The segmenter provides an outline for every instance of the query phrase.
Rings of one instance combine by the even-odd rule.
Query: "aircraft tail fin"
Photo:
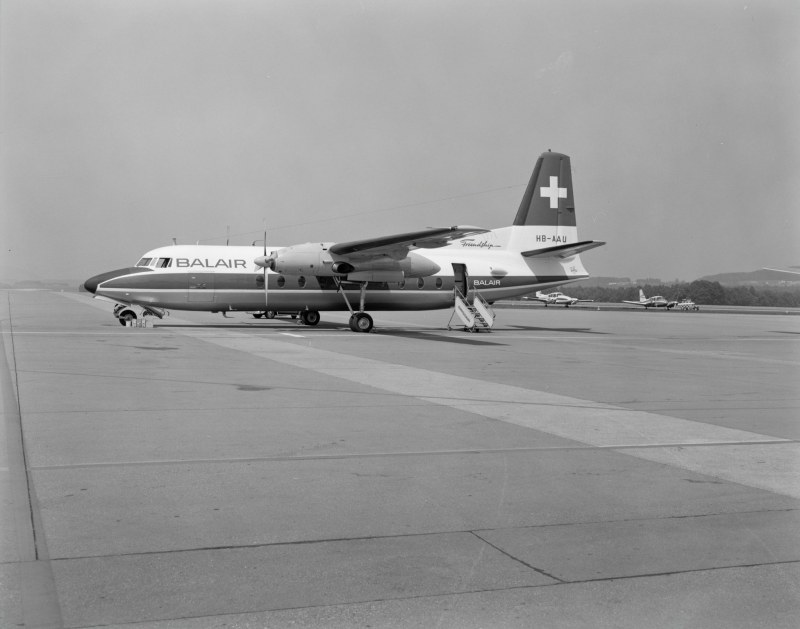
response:
[[[643,291],[644,290],[640,288],[639,291],[639,295],[640,301],[644,301],[647,299]]]
[[[570,159],[567,155],[548,151],[542,154],[538,159],[513,223],[514,226],[535,226],[576,227],[575,210]]]

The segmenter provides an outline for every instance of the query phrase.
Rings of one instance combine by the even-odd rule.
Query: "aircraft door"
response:
[[[187,301],[193,303],[209,303],[214,301],[214,272],[205,271],[203,272],[189,273],[188,278],[188,284]]]
[[[456,289],[460,292],[462,296],[466,297],[469,289],[469,284],[466,266],[466,264],[460,263],[452,263],[454,274],[454,284]]]

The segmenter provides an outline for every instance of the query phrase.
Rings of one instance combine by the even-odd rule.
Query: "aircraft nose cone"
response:
[[[86,280],[82,285],[85,290],[93,294],[96,294],[99,285],[106,281],[127,275],[146,272],[150,272],[151,269],[143,267],[130,267],[128,268],[118,269],[94,276]]]
[[[93,294],[95,294],[99,284],[102,280],[101,276],[97,275],[85,280],[82,286],[85,290]]]

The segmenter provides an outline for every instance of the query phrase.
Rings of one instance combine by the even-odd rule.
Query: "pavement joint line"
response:
[[[452,535],[473,535],[490,545],[479,533],[485,533],[501,531],[518,531],[551,528],[602,525],[689,519],[695,519],[719,517],[732,517],[768,513],[794,513],[800,509],[794,508],[775,509],[672,515],[657,517],[637,517],[614,520],[592,520],[576,522],[558,522],[519,526],[454,530],[423,531],[412,533],[374,535],[267,542],[247,544],[236,544],[128,552],[109,554],[70,556],[51,558],[51,562],[65,562],[79,560],[109,559],[113,558],[178,554],[183,553],[198,553],[214,551],[239,550],[276,547],[297,546],[350,542],[371,541]],[[778,561],[774,563],[800,563],[800,559]]]
[[[13,524],[17,540],[18,559],[12,564],[17,567],[21,597],[20,607],[21,619],[26,626],[59,629],[64,625],[41,513],[27,451],[20,404],[19,383],[11,302],[7,294],[7,309],[8,317],[3,323],[8,326],[8,334],[0,338],[0,387],[9,471],[10,507],[13,512]]]
[[[473,535],[484,543],[515,562],[518,563],[539,574],[560,583],[567,583],[564,580],[542,569],[538,568],[527,562],[513,555],[487,540],[475,531],[471,531],[472,535]]]
[[[520,585],[495,588],[484,588],[468,590],[461,590],[439,593],[351,600],[310,605],[299,605],[288,607],[277,607],[263,608],[219,614],[187,615],[175,617],[165,617],[125,623],[125,626],[148,625],[159,623],[187,620],[218,619],[270,613],[286,612],[304,610],[320,610],[328,608],[384,603],[389,602],[420,600],[431,600],[490,593],[532,590],[543,588],[566,587],[605,582],[621,581],[645,578],[654,578],[687,574],[733,570],[795,564],[800,562],[794,561],[784,561],[755,564],[748,564],[690,569],[679,571],[630,575],[548,583],[533,585]],[[82,625],[83,629],[109,626],[105,624]]]
[[[53,465],[43,465],[31,466],[31,470],[41,471],[65,469],[161,465],[233,464],[255,462],[281,462],[338,460],[370,458],[444,456],[528,453],[539,452],[625,450],[631,449],[693,448],[720,447],[746,445],[779,445],[800,443],[798,440],[777,439],[765,441],[698,442],[684,442],[657,444],[625,444],[611,445],[537,446],[514,448],[500,448],[417,451],[351,453],[304,455],[268,455],[261,457],[223,458],[215,459],[175,459],[136,461],[108,461]]]

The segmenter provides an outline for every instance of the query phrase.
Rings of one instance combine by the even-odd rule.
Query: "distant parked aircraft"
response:
[[[674,307],[680,310],[690,310],[699,311],[700,307],[696,303],[689,299],[685,298],[678,302]]]
[[[552,305],[563,305],[567,308],[572,305],[579,302],[590,302],[594,300],[580,299],[568,296],[560,292],[543,293],[537,290],[535,297],[533,299],[543,302],[545,306]]]
[[[641,288],[639,292],[640,297],[639,301],[635,301],[623,300],[623,303],[628,303],[630,304],[644,306],[646,309],[652,307],[659,308],[663,307],[669,310],[674,307],[677,303],[676,301],[669,301],[662,296],[655,296],[647,298]]]

